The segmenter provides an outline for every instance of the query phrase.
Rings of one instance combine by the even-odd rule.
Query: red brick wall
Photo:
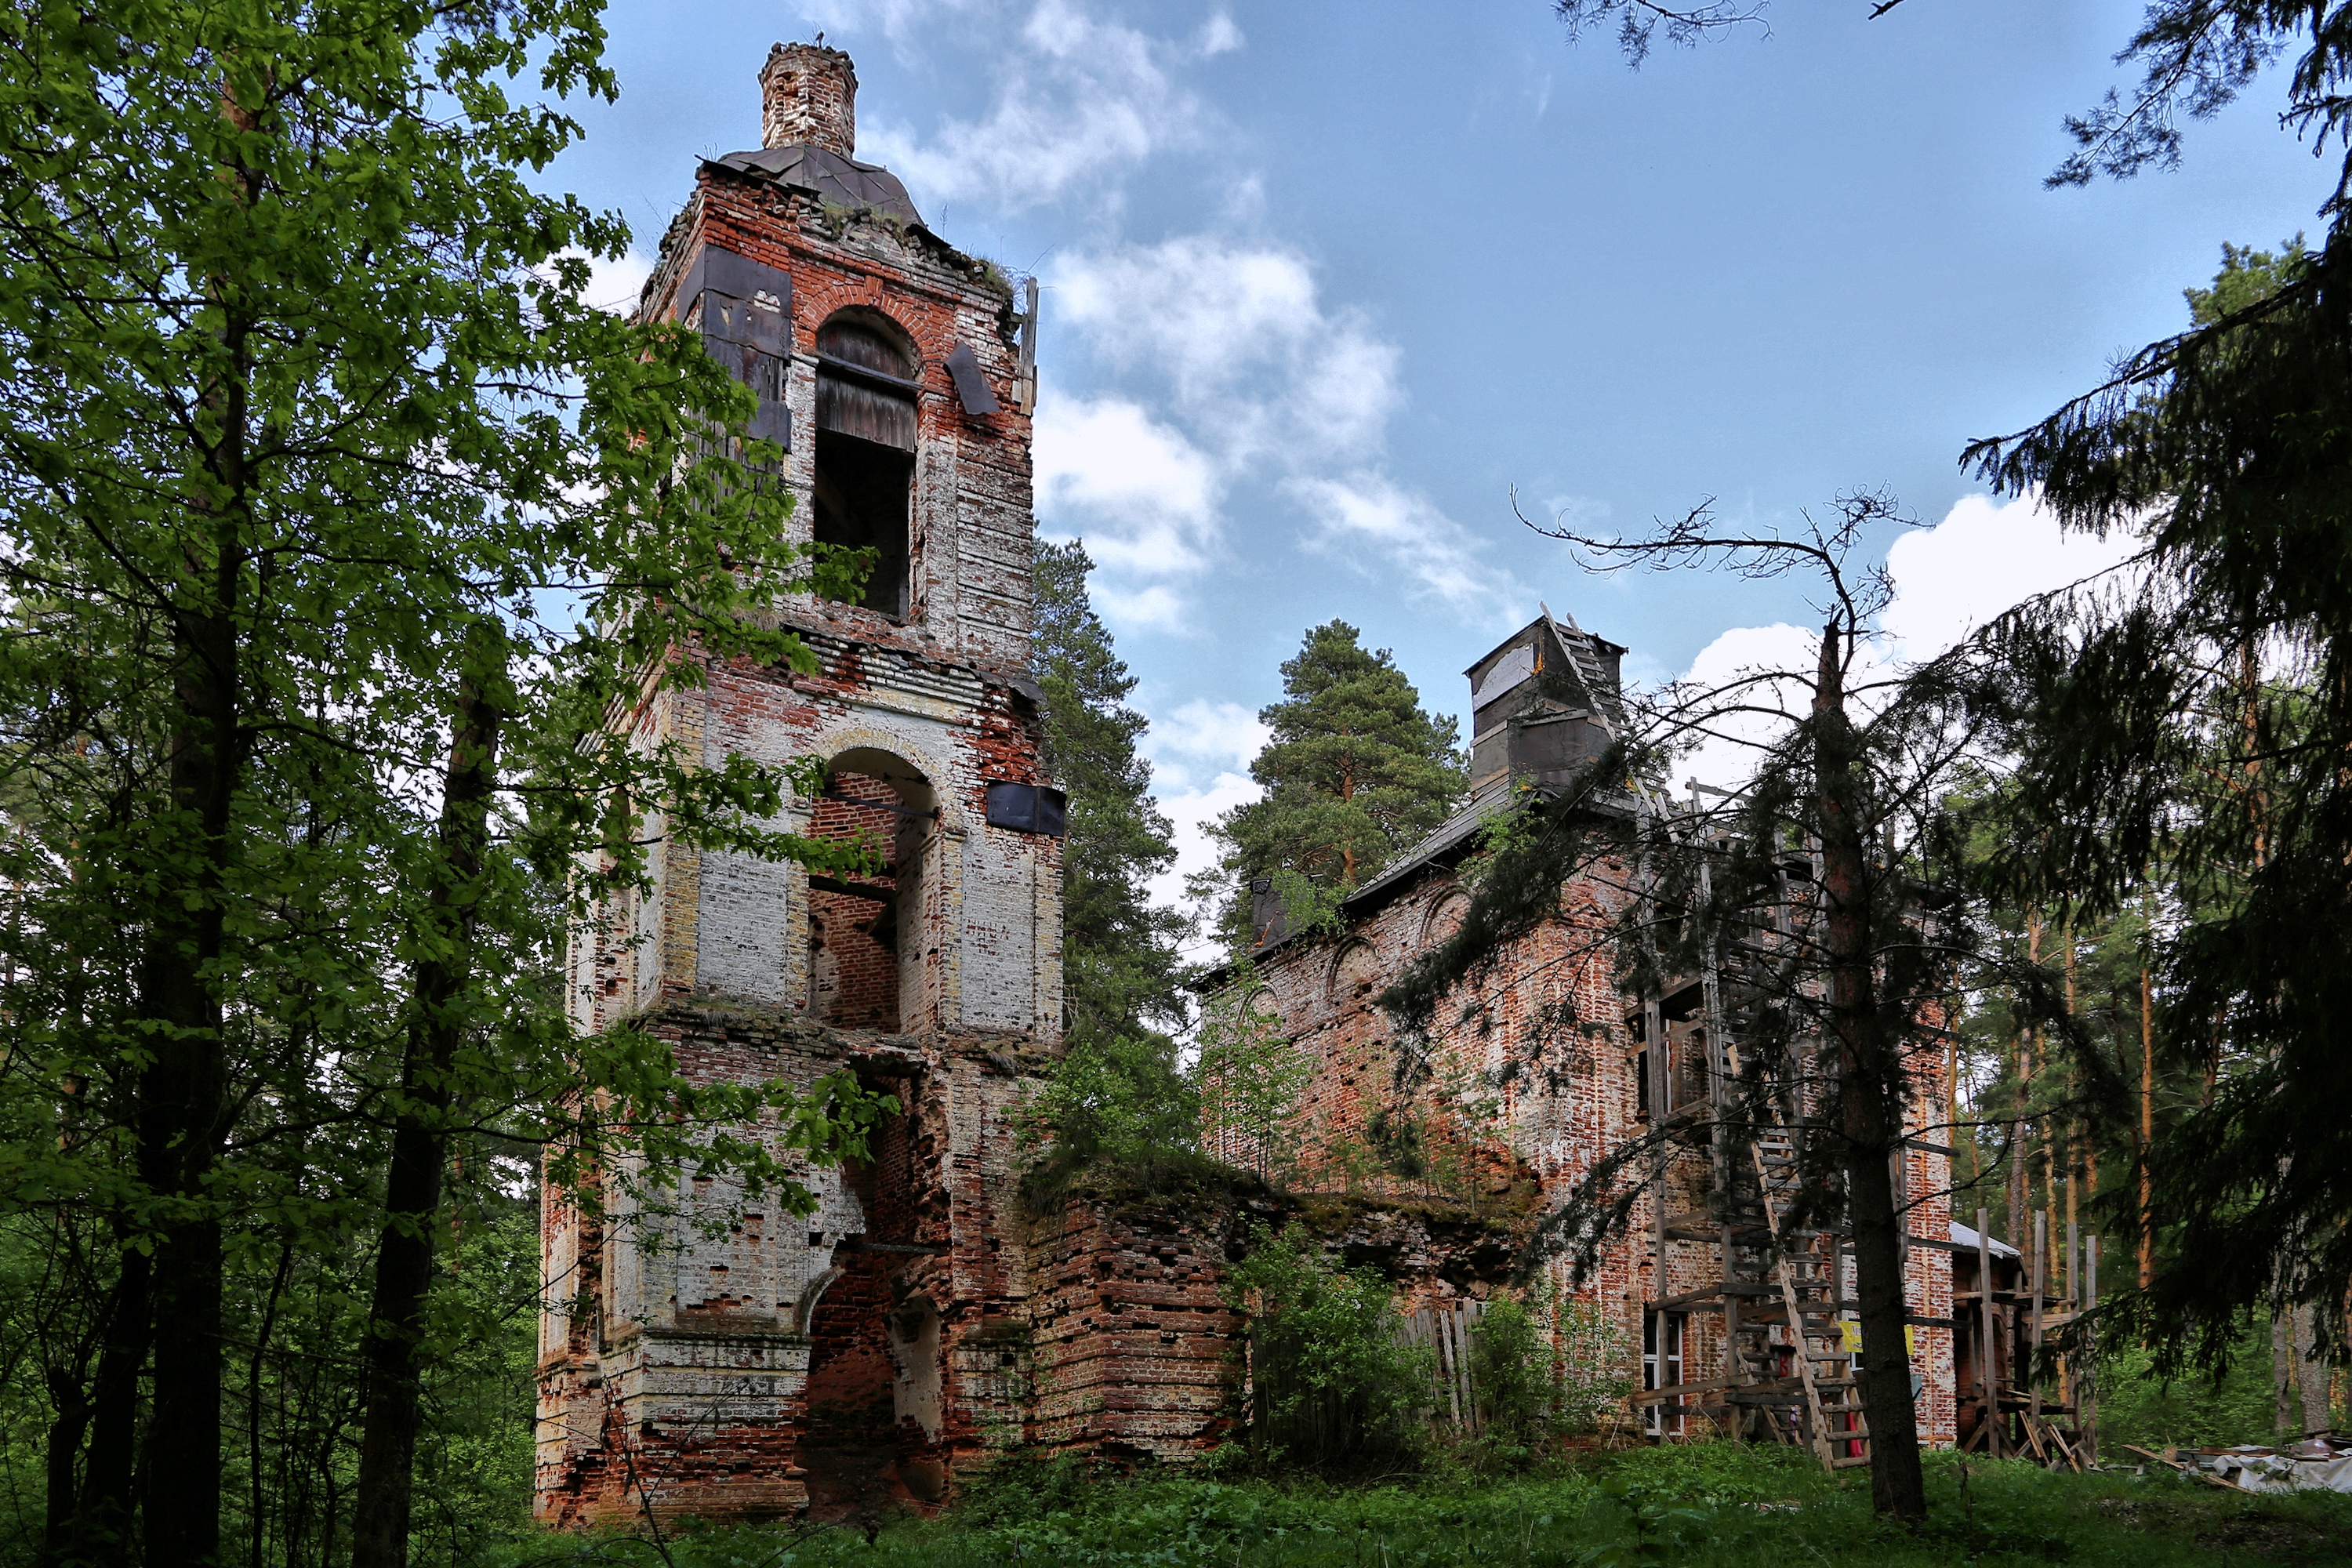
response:
[[[1637,1112],[1636,1044],[1626,1023],[1637,1004],[1617,990],[1608,923],[1625,894],[1618,868],[1599,867],[1564,892],[1562,915],[1507,946],[1496,963],[1440,1007],[1425,1068],[1404,1107],[1436,1131],[1436,1150],[1458,1160],[1449,1186],[1466,1205],[1509,1205],[1516,1182],[1532,1182],[1540,1208],[1557,1207],[1609,1151],[1644,1130]],[[1418,955],[1451,931],[1467,899],[1444,872],[1432,870],[1337,938],[1292,941],[1260,957],[1256,966],[1286,1047],[1305,1055],[1313,1073],[1296,1120],[1318,1184],[1408,1196],[1433,1181],[1364,1171],[1314,1150],[1370,1143],[1376,1116],[1396,1118],[1401,1045],[1376,999]],[[1635,1193],[1627,1233],[1605,1249],[1595,1275],[1580,1291],[1621,1327],[1629,1372],[1638,1382],[1643,1303],[1695,1290],[1722,1277],[1717,1247],[1707,1242],[1669,1239],[1662,1259],[1654,1244],[1654,1193]],[[1924,1373],[1921,1427],[1930,1442],[1952,1440],[1950,1333],[1922,1327],[1915,1365]],[[1906,1222],[1916,1234],[1946,1236],[1945,1157],[1916,1151],[1906,1169],[1918,1205]],[[1668,1161],[1665,1205],[1670,1215],[1706,1210],[1711,1173],[1704,1149],[1685,1146]],[[1709,1312],[1685,1317],[1685,1376],[1694,1382],[1720,1374],[1726,1357],[1723,1318]],[[1911,1254],[1910,1299],[1920,1316],[1948,1316],[1951,1279],[1943,1254],[1919,1247]],[[1921,1101],[1914,1121],[1924,1128],[1940,1121],[1945,1079],[1940,1058],[1927,1051],[1913,1064]],[[1620,1188],[1638,1187],[1650,1174],[1646,1166],[1626,1173]],[[1553,1265],[1553,1285],[1566,1286],[1565,1266]]]

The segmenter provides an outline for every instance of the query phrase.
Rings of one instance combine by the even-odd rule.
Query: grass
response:
[[[1508,1568],[1944,1568],[1950,1564],[2216,1568],[2352,1563],[2352,1496],[2241,1497],[2171,1475],[2056,1476],[2023,1463],[1928,1456],[1929,1521],[1915,1532],[1873,1520],[1865,1475],[1826,1476],[1794,1451],[1709,1445],[1599,1456],[1549,1478],[1452,1484],[1431,1479],[1348,1487],[1301,1481],[1221,1480],[1194,1476],[1090,1477],[1072,1468],[1026,1468],[939,1519],[895,1521],[869,1540],[854,1529],[713,1530],[676,1534],[665,1546],[674,1568],[1419,1568],[1482,1563]],[[541,1541],[509,1560],[510,1567],[593,1563],[659,1564],[650,1543],[623,1539]]]

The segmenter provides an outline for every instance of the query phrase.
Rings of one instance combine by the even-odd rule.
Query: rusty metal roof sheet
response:
[[[828,205],[871,209],[913,226],[923,224],[902,183],[885,168],[844,156],[814,144],[799,143],[780,147],[732,153],[710,162],[738,172],[765,176],[785,185],[810,192]]]

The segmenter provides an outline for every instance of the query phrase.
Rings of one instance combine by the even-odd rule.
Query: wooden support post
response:
[[[1644,1003],[1643,1013],[1653,1133],[1664,1125],[1670,1110],[1666,1097],[1669,1090],[1668,1047],[1661,1004],[1653,997]],[[1667,1276],[1665,1222],[1666,1215],[1668,1156],[1664,1140],[1659,1141],[1653,1161],[1653,1184],[1655,1298],[1662,1300],[1672,1292]]]
[[[2085,1466],[2097,1466],[2096,1366],[2095,1329],[2086,1329],[2083,1344],[2083,1364],[2077,1378],[2079,1406],[2078,1421],[2082,1436],[2082,1455]],[[2098,1295],[2097,1274],[2100,1239],[2095,1234],[2085,1239],[2084,1275],[2082,1311],[2088,1312],[2095,1310]]]
[[[2081,1285],[2078,1222],[2070,1219],[2067,1223],[2064,1258],[2065,1310],[2071,1315],[2080,1311]],[[2074,1375],[2074,1358],[2070,1356],[2061,1362],[2061,1389],[2063,1402],[2070,1406],[2077,1406]]]
[[[2032,1269],[2032,1312],[2030,1333],[2032,1361],[2029,1368],[2030,1423],[2039,1423],[2041,1416],[2040,1356],[2043,1342],[2043,1320],[2045,1284],[2043,1267],[2046,1243],[2047,1212],[2038,1208],[2033,1215],[2033,1249]]]
[[[1978,1326],[1980,1421],[1985,1426],[1985,1451],[1994,1458],[2002,1457],[1998,1406],[1998,1386],[1994,1364],[1995,1335],[1992,1305],[1992,1277],[1989,1229],[1989,1210],[1979,1207],[1977,1212],[1979,1322]]]

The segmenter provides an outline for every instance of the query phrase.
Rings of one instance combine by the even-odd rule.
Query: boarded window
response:
[[[833,432],[910,452],[916,447],[916,384],[908,359],[879,329],[858,321],[836,319],[822,327],[817,342],[820,360],[816,416],[819,430]]]

